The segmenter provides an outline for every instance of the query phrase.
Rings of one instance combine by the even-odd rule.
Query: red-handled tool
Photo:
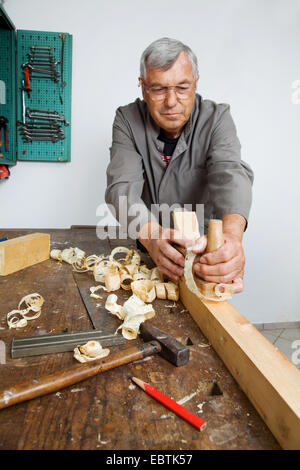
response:
[[[30,76],[29,67],[27,66],[24,71],[25,85],[25,92],[26,90],[28,94],[28,98],[30,98],[31,89],[30,80]]]
[[[2,179],[6,179],[10,176],[10,172],[8,167],[5,165],[0,165],[0,180]]]

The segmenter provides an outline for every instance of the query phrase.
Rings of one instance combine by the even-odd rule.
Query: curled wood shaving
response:
[[[179,290],[178,285],[172,282],[168,282],[164,284],[167,292],[167,299],[170,300],[178,301],[179,299]]]
[[[171,300],[178,301],[179,297],[179,290],[178,285],[170,281],[168,282],[155,284],[156,296],[160,299],[166,299]]]
[[[123,247],[119,246],[119,247],[114,248],[109,256],[109,261],[112,262],[117,261],[114,258],[115,255],[119,253],[126,253],[126,255],[130,252],[129,248],[125,247]]]
[[[20,310],[13,310],[7,314],[7,321],[9,328],[16,328],[23,327],[27,326],[27,321],[26,319],[22,317]]]
[[[57,249],[53,249],[52,251],[51,249],[50,256],[51,258],[57,260],[62,261],[61,254],[61,250]]]
[[[144,264],[141,265],[141,257],[137,250],[127,248],[127,247],[118,246],[112,250],[109,256],[101,255],[91,255],[85,258],[85,253],[78,248],[68,248],[64,250],[51,250],[51,257],[54,259],[63,260],[71,263],[75,272],[85,272],[89,271],[93,272],[95,281],[102,284],[109,293],[121,289],[130,290],[144,302],[152,302],[155,298],[173,300],[177,301],[179,297],[178,288],[173,282],[164,282],[164,276],[157,266],[151,269]],[[91,296],[97,299],[102,297],[91,291]],[[121,259],[116,259],[116,254],[122,254],[125,256]]]
[[[123,324],[118,328],[122,329],[122,335],[129,340],[134,339],[138,336],[140,324],[146,320],[151,318],[155,316],[155,312],[152,305],[146,304],[138,297],[134,294],[124,303],[123,307],[125,312],[125,318]]]
[[[152,281],[150,280],[137,280],[133,282],[132,281],[131,286],[132,292],[144,302],[148,302],[149,303],[153,301],[155,299],[156,295],[155,287]]]
[[[162,299],[167,299],[167,291],[164,283],[159,283],[155,284],[155,289],[157,298]]]
[[[77,260],[85,257],[85,252],[80,249],[76,247],[75,248],[71,247],[70,248],[66,248],[63,250],[54,249],[50,251],[50,258],[55,259],[60,261],[64,261],[69,264],[72,264]]]
[[[140,255],[138,252],[138,251],[131,249],[127,254],[127,255],[125,259],[125,263],[126,265],[129,264],[139,266],[141,260]]]
[[[96,256],[98,255],[91,255],[86,258],[78,258],[73,264],[72,262],[73,270],[77,272],[81,272],[94,271],[95,267],[95,265],[100,264],[101,261],[106,258],[104,255]]]
[[[44,302],[43,298],[39,293],[35,293],[24,296],[19,303],[18,309],[13,310],[7,314],[7,321],[9,328],[16,328],[23,327],[27,326],[27,321],[35,319],[39,317],[41,313],[41,308]],[[22,304],[25,304],[26,308],[21,308]],[[29,314],[30,311],[34,312],[33,314]]]
[[[66,248],[61,252],[61,256],[62,260],[69,264],[73,264],[78,258],[84,258],[85,254],[83,251],[78,248]]]
[[[154,267],[151,272],[151,274],[150,278],[153,283],[163,283],[164,281],[164,276],[162,272],[160,271],[158,267]]]
[[[76,272],[85,272],[89,270],[86,264],[86,259],[84,258],[78,258],[72,263],[73,269]]]
[[[119,271],[119,269],[117,265],[113,265],[105,267],[104,272],[104,278],[105,286],[108,292],[115,291],[119,289],[120,289],[121,283]]]
[[[106,291],[107,289],[106,290],[105,286],[100,285],[98,286],[94,286],[90,288],[90,292],[93,293],[94,293],[99,290],[102,289]]]
[[[110,352],[109,348],[103,349],[101,345],[98,341],[90,341],[83,345],[75,348],[74,351],[74,358],[80,362],[83,363],[90,361],[96,360],[107,356]]]
[[[133,277],[135,273],[137,273],[139,269],[139,265],[135,264],[129,264],[125,266],[124,265],[122,269],[124,269]]]
[[[87,268],[90,270],[93,270],[93,268],[96,262],[101,260],[105,258],[105,256],[103,255],[98,256],[96,255],[90,255],[85,259]]]
[[[124,320],[125,316],[124,308],[118,304],[117,303],[118,298],[117,295],[113,294],[110,294],[107,298],[106,300],[105,307],[108,310],[113,314],[117,316],[120,320]]]
[[[136,272],[133,276],[133,279],[136,280],[149,280],[149,278],[150,276],[145,273],[144,273],[140,271]]]
[[[215,297],[204,296],[200,291],[194,280],[193,267],[194,262],[197,255],[192,252],[192,247],[188,247],[186,251],[185,263],[184,270],[184,275],[186,284],[190,291],[197,295],[199,298],[208,300],[217,301],[222,301],[228,299],[232,297],[232,293],[227,291],[226,289],[224,293],[217,289],[218,293]]]
[[[95,286],[90,288],[90,293],[91,291],[90,297],[92,297],[96,299],[101,299],[102,301],[103,297],[97,294],[94,293],[101,289],[102,289],[106,291],[107,290],[105,286],[99,285],[100,286]]]
[[[105,268],[110,265],[110,263],[107,257],[103,258],[101,258],[95,261],[92,268],[94,278],[97,282],[101,282],[103,283],[105,282],[104,271],[105,273]]]
[[[118,329],[122,329],[122,334],[125,339],[131,340],[136,339],[139,332],[140,324],[144,322],[145,320],[144,316],[142,315],[136,315],[135,317],[129,318],[126,317],[123,323]]]
[[[139,328],[141,323],[148,319],[154,317],[155,313],[152,305],[146,304],[138,297],[134,293],[122,306],[117,303],[118,298],[114,293],[108,296],[105,306],[105,308],[113,314],[118,316],[119,319],[123,320],[123,322],[117,330],[122,329],[122,335],[127,339],[135,339],[139,332]]]
[[[33,310],[35,312],[39,312],[44,302],[44,301],[43,297],[39,294],[35,293],[24,296],[19,303],[18,308],[19,310],[24,302],[25,304],[29,310]]]
[[[125,290],[130,290],[131,288],[131,284],[133,280],[132,274],[130,272],[127,268],[127,266],[122,266],[124,267],[121,267],[119,272],[120,276],[120,283],[121,287]],[[133,264],[132,266],[134,266]]]

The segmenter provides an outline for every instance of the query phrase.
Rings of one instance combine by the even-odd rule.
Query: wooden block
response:
[[[195,240],[200,237],[199,226],[196,214],[197,213],[193,212],[182,210],[173,211],[173,216],[174,228],[182,233],[183,235],[192,240]]]
[[[180,280],[180,299],[215,350],[252,403],[283,449],[300,450],[300,370],[291,362],[245,318],[227,301],[219,302],[201,300],[187,288],[184,278]]]
[[[50,235],[42,233],[34,233],[9,240],[0,243],[0,275],[4,276],[15,272],[45,260],[49,259],[50,253]]]

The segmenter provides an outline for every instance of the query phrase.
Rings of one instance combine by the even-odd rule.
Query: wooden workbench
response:
[[[55,393],[26,402],[0,411],[0,449],[46,449],[69,450],[76,449],[135,450],[252,449],[281,449],[278,444],[245,395],[180,302],[156,300],[152,303],[157,315],[148,322],[169,333],[189,346],[191,358],[187,365],[177,368],[158,356],[114,369]],[[12,338],[55,333],[90,330],[92,326],[74,280],[71,265],[52,260],[48,260],[0,279],[0,339],[6,344],[6,364],[0,364],[0,379],[1,387],[19,382],[69,367],[76,362],[71,352],[15,359],[11,359],[10,350]],[[127,240],[98,240],[94,229],[73,229],[69,230],[10,230],[0,231],[0,238],[7,236],[12,238],[34,232],[51,233],[51,248],[63,249],[72,246],[76,246],[86,251],[87,255],[109,253],[115,245],[130,246]],[[130,376],[135,376],[153,385],[167,395],[178,401],[186,399],[184,406],[207,421],[206,431],[199,432],[132,384]],[[6,314],[17,307],[18,303],[23,296],[35,292],[41,294],[45,300],[40,318],[27,323],[27,328],[9,329],[6,322]],[[116,292],[120,300],[128,298],[132,291]],[[90,286],[97,285],[90,273],[83,273],[82,276],[90,276]],[[142,259],[151,267],[151,259],[145,253]],[[138,339],[126,344],[123,348],[142,340]],[[116,329],[120,322],[116,317]],[[103,292],[104,303],[107,294]]]

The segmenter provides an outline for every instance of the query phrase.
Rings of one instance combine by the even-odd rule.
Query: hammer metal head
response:
[[[161,350],[160,355],[173,364],[177,366],[181,366],[185,364],[189,361],[189,357],[190,351],[186,346],[182,344],[173,337],[165,332],[145,322],[141,324],[140,329],[140,334],[145,341],[155,340],[159,342],[161,346]]]

